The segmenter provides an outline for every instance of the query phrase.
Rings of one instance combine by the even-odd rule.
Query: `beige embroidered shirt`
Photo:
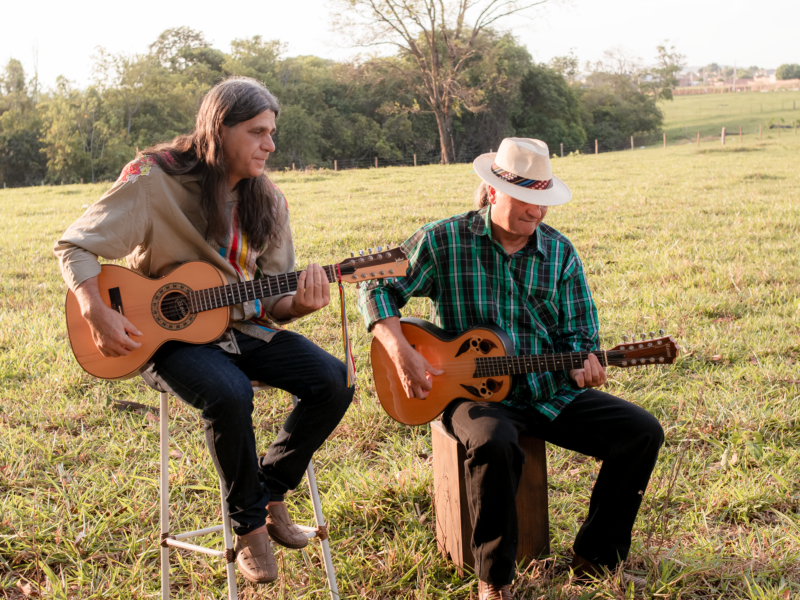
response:
[[[64,279],[72,291],[87,279],[100,274],[99,256],[110,260],[125,258],[130,269],[151,278],[164,276],[181,263],[198,260],[206,261],[223,273],[230,284],[243,280],[233,265],[221,255],[219,247],[208,242],[205,237],[207,223],[200,205],[200,175],[169,176],[150,157],[142,157],[129,164],[114,185],[74,223],[66,231],[54,247]],[[277,275],[295,270],[295,257],[286,202],[281,197],[276,210],[282,233],[279,244],[269,245],[255,258],[261,276]],[[259,300],[260,308],[253,301],[232,306],[231,326],[249,335],[268,341],[276,331],[249,323],[259,308],[273,323],[284,324],[290,321],[277,321],[272,316],[272,309],[279,299],[290,293]],[[229,330],[217,343],[227,351],[239,353]]]

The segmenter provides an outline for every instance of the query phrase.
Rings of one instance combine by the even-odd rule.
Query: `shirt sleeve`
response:
[[[296,265],[295,254],[289,216],[288,205],[282,193],[276,188],[278,196],[278,220],[281,231],[279,242],[275,244],[270,244],[266,251],[257,258],[257,265],[262,277],[272,276],[295,271]],[[295,295],[295,291],[268,297],[261,300],[268,318],[275,323],[281,325],[287,324],[297,319],[278,320],[274,318],[272,312],[275,305],[282,297]]]
[[[62,276],[67,284],[73,291],[83,282],[100,274],[101,268],[97,256],[112,260],[124,258],[147,239],[150,229],[146,187],[141,177],[134,181],[119,181],[97,202],[88,208],[82,216],[70,226],[54,246],[54,252],[58,258]]]
[[[555,341],[556,350],[560,352],[571,352],[590,351],[598,348],[599,340],[599,323],[596,308],[589,289],[582,264],[578,256],[573,252],[567,262],[559,292],[559,320],[555,335]]]
[[[375,323],[388,317],[401,316],[400,310],[413,297],[424,297],[433,298],[436,292],[436,267],[432,251],[429,232],[426,228],[421,228],[401,245],[409,261],[406,276],[390,280],[375,280],[361,287],[358,296],[358,308],[364,318],[367,329],[371,330]]]

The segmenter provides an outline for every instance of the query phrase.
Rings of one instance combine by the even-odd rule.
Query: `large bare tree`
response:
[[[549,0],[337,0],[336,4],[342,9],[334,21],[335,30],[346,33],[355,44],[364,47],[388,44],[396,46],[405,60],[398,65],[415,91],[435,115],[439,132],[442,163],[451,163],[455,159],[452,128],[454,110],[462,106],[470,110],[478,109],[481,101],[480,85],[466,84],[465,73],[470,62],[481,50],[485,31],[502,19],[514,16],[523,18],[522,12]],[[413,69],[403,69],[402,64],[411,64]]]

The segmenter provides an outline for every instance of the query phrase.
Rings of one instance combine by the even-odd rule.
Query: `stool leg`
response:
[[[233,550],[234,546],[232,535],[232,529],[228,510],[228,506],[225,497],[225,486],[220,476],[220,490],[222,514],[224,546],[226,550]],[[226,572],[228,587],[228,600],[238,600],[238,595],[235,565],[235,561],[226,564]]]
[[[168,442],[168,393],[160,392],[160,414],[159,418],[160,426],[160,524],[161,540],[169,531],[169,465]],[[168,600],[170,593],[169,558],[169,548],[165,545],[161,545],[161,594],[162,600]]]
[[[313,466],[313,461],[310,461],[307,470],[308,485],[314,511],[316,523],[318,527],[324,526],[325,522],[320,499]],[[324,564],[329,585],[331,600],[337,600],[340,598],[330,551],[329,541],[326,539],[320,541],[322,547]],[[294,406],[298,403],[297,397],[293,395],[292,400]]]

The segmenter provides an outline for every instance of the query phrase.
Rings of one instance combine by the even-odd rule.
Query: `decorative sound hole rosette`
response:
[[[174,331],[185,329],[193,323],[197,314],[191,311],[191,307],[188,296],[193,290],[184,284],[178,283],[169,283],[160,288],[153,297],[151,304],[151,313],[158,325],[167,330]]]

